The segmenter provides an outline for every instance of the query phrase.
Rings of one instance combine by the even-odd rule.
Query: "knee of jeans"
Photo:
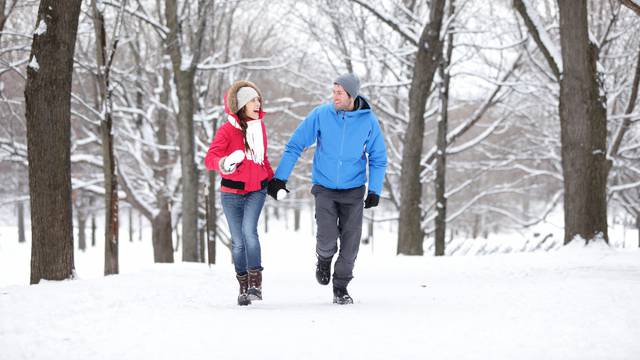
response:
[[[258,236],[247,236],[246,239],[246,247],[250,249],[254,249],[260,247],[259,240]]]
[[[251,238],[257,238],[258,236],[258,232],[257,228],[250,226],[243,226],[242,230],[244,238],[248,240]]]
[[[232,242],[232,250],[237,251],[244,249],[244,244],[242,242],[238,241],[236,242]]]

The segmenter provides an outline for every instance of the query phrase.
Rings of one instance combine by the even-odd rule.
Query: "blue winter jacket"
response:
[[[369,172],[369,182],[368,191],[380,195],[382,190],[384,175],[387,164],[386,146],[378,121],[367,102],[361,97],[357,97],[359,105],[358,110],[350,111],[336,110],[332,102],[315,107],[297,128],[286,146],[282,157],[274,177],[283,180],[287,180],[302,152],[316,142],[312,173],[312,183],[331,189],[349,189],[363,186],[367,181],[366,171],[368,158]]]

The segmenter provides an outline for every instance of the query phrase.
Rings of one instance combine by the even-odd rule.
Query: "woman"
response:
[[[257,86],[251,82],[242,80],[234,83],[225,95],[224,100],[228,121],[218,129],[205,158],[205,165],[208,170],[220,171],[222,177],[221,186],[221,202],[230,229],[232,240],[232,255],[240,290],[238,298],[238,305],[248,305],[252,300],[262,300],[262,281],[261,250],[257,231],[258,221],[265,200],[267,183],[273,178],[273,171],[266,156],[267,142],[265,127],[262,119],[265,114],[262,109],[262,95]]]

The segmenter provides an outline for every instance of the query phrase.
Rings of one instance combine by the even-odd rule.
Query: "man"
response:
[[[332,257],[338,252],[333,274],[333,302],[339,304],[352,304],[353,300],[347,291],[347,286],[353,277],[352,273],[360,242],[363,218],[363,202],[367,180],[367,164],[369,168],[368,193],[364,202],[364,208],[377,207],[382,189],[387,160],[385,141],[377,119],[368,103],[359,93],[359,80],[354,74],[344,74],[335,80],[333,86],[333,102],[321,105],[313,109],[295,131],[286,146],[273,180],[269,184],[268,193],[277,200],[286,195],[286,182],[302,152],[315,143],[316,147],[313,161],[312,174],[313,185],[311,192],[315,198],[317,230],[316,256],[316,277],[319,284],[326,285],[330,282]],[[340,238],[340,247],[338,251],[337,238]]]

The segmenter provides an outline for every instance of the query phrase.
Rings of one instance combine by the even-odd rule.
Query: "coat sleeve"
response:
[[[228,154],[227,155],[228,140],[225,131],[220,128],[216,133],[211,143],[207,153],[204,160],[206,169],[212,171],[216,171],[224,173],[221,168],[220,164]]]
[[[366,150],[368,155],[369,169],[369,180],[368,191],[381,195],[387,163],[387,158],[386,147],[384,137],[379,125],[378,119],[374,116],[372,120],[372,130],[371,135],[366,143]]]
[[[294,132],[288,143],[286,144],[284,152],[274,176],[276,178],[286,181],[290,175],[298,159],[304,150],[312,145],[316,142],[319,121],[318,108],[315,108],[301,123]]]

